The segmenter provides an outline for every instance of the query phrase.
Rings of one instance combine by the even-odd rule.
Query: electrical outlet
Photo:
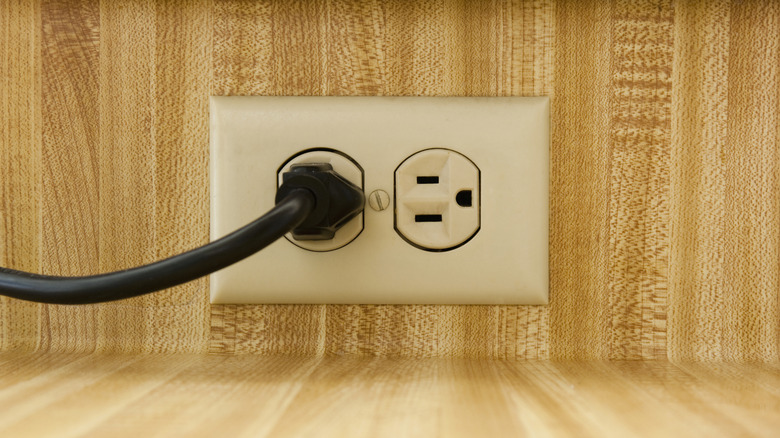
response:
[[[431,251],[446,251],[455,249],[464,244],[476,234],[480,226],[479,184],[480,172],[476,164],[460,153],[447,149],[435,148],[418,152],[404,160],[395,172],[395,228],[399,235],[412,245],[421,249]]]
[[[547,304],[548,298],[549,134],[549,99],[545,97],[514,98],[388,97],[212,97],[211,102],[211,235],[214,240],[257,218],[273,206],[281,173],[295,163],[328,162],[343,176],[364,190],[367,201],[364,213],[340,229],[332,241],[297,241],[289,235],[249,258],[211,275],[211,303],[455,304]]]

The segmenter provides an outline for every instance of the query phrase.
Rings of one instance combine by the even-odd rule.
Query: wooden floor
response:
[[[0,355],[0,437],[134,436],[226,436],[389,436],[396,437],[467,436],[667,436],[776,436],[780,430],[780,365],[676,364],[664,362],[530,362],[462,359],[314,358],[253,356],[36,354],[4,353]]]

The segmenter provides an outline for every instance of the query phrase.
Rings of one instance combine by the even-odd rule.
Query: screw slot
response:
[[[386,191],[379,189],[381,190],[375,190],[371,192],[368,198],[368,202],[370,207],[375,211],[382,211],[388,208],[390,203],[390,199],[389,195]]]

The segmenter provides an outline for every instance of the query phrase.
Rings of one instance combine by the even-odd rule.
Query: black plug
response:
[[[293,164],[288,172],[282,174],[282,185],[278,188],[276,196],[276,204],[285,198],[292,190],[302,188],[309,190],[315,196],[315,207],[304,222],[292,231],[295,240],[326,240],[333,239],[337,230],[363,211],[365,202],[365,197],[361,188],[345,179],[335,172],[329,163],[304,163]]]

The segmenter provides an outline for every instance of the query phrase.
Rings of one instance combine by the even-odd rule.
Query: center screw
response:
[[[390,200],[389,196],[387,192],[383,190],[373,190],[368,197],[369,205],[373,210],[378,211],[382,211],[388,208],[390,204]]]

